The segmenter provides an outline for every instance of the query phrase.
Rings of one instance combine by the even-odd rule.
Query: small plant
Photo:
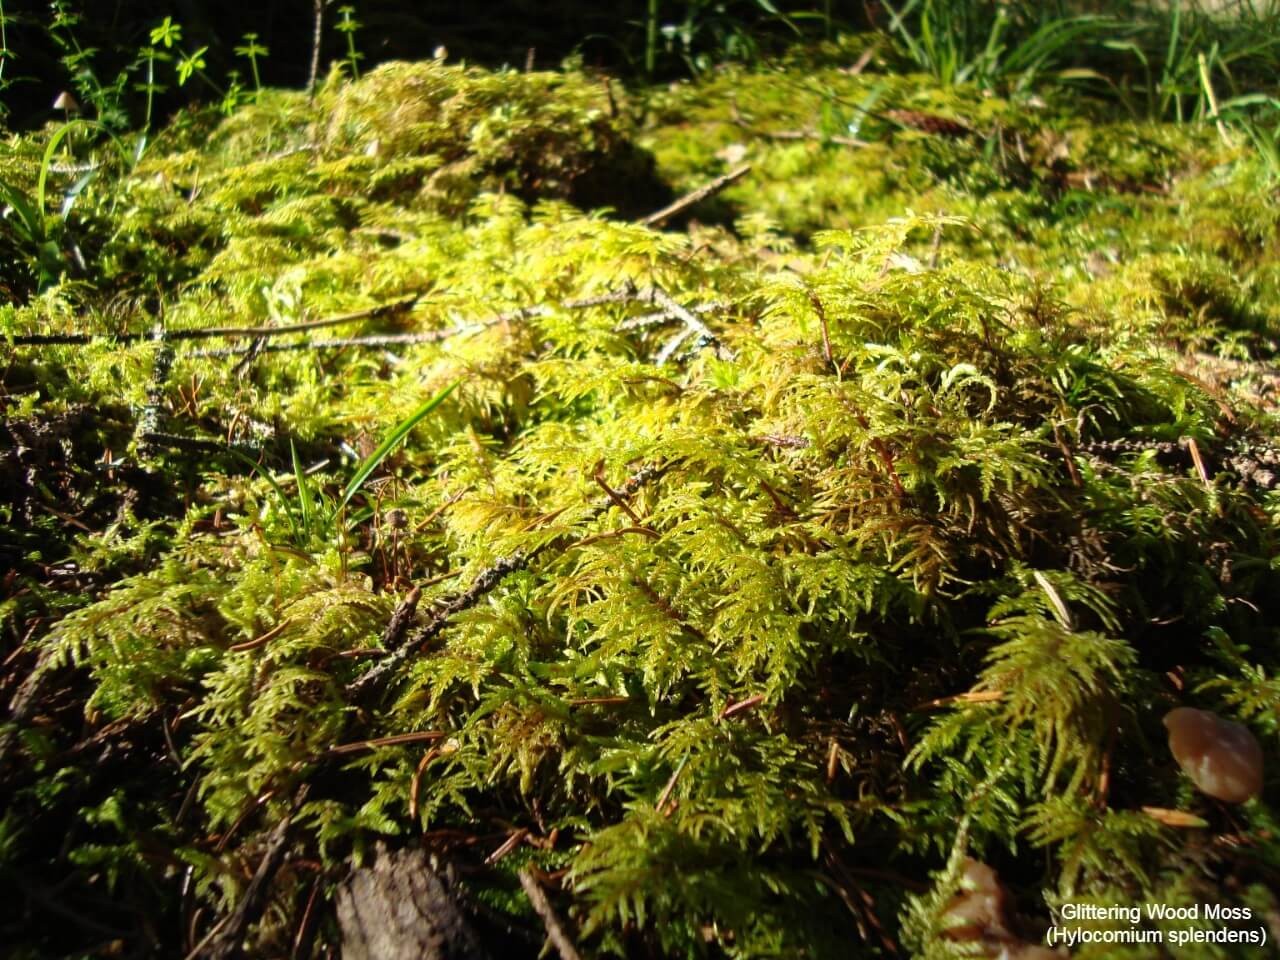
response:
[[[390,431],[375,450],[361,462],[337,499],[331,500],[313,487],[292,443],[290,449],[296,496],[290,499],[276,479],[257,463],[234,451],[235,455],[266,480],[273,491],[289,526],[293,545],[301,550],[332,539],[344,526],[342,522],[347,507],[376,469],[419,423],[435,410],[459,385],[455,382],[428,399]],[[349,521],[358,522],[366,513]]]
[[[355,36],[361,25],[354,15],[356,10],[350,5],[345,5],[338,8],[338,13],[341,18],[334,28],[345,37],[346,51],[346,60],[352,79],[359,79],[358,61],[363,58],[363,54],[356,49]]]
[[[957,3],[953,0],[910,0],[900,8],[884,3],[892,15],[887,30],[898,41],[911,64],[932,75],[945,85],[973,82],[990,89],[1004,82],[1017,92],[1028,89],[1044,75],[1078,57],[1081,47],[1098,41],[1115,30],[1116,22],[1107,17],[1088,15],[1050,15],[1037,9],[1034,15],[1014,5]]]
[[[83,262],[78,249],[73,244],[69,252],[64,245],[64,226],[77,199],[96,174],[97,168],[92,163],[64,193],[57,214],[48,212],[49,182],[60,148],[64,141],[70,142],[75,131],[85,129],[105,134],[123,155],[127,155],[124,146],[104,124],[90,120],[80,119],[67,122],[57,129],[46,144],[33,194],[29,194],[13,184],[0,179],[0,197],[7,206],[1,221],[15,241],[18,249],[27,253],[33,265],[36,289],[41,292],[59,281],[76,261]]]
[[[259,35],[255,32],[247,32],[242,36],[243,43],[234,48],[234,54],[249,60],[255,95],[260,94],[262,87],[259,70],[259,59],[267,57],[269,53],[268,48],[258,43]]]

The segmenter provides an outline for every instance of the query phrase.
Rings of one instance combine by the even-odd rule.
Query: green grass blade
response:
[[[288,498],[279,484],[263,466],[234,448],[228,448],[227,452],[242,462],[265,479],[279,500],[288,520],[295,545],[301,543],[301,534],[292,508]]]
[[[313,533],[311,519],[311,494],[308,486],[306,474],[302,467],[298,457],[295,445],[291,438],[290,445],[291,459],[296,481],[301,527],[305,535],[310,538]]]
[[[363,461],[345,489],[335,510],[341,511],[359,490],[370,475],[402,440],[404,440],[416,425],[439,406],[458,385],[461,381],[456,381],[425,402],[390,432],[375,451]]]

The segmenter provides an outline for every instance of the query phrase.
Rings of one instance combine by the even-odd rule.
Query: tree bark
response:
[[[423,850],[402,850],[391,854],[380,848],[373,865],[356,871],[338,889],[336,907],[342,933],[342,960],[489,960],[479,940],[439,873],[432,866]]]

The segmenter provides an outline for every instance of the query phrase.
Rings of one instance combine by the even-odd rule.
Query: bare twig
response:
[[[444,737],[444,731],[417,731],[338,745],[328,748],[327,755],[332,756],[339,756],[387,746],[397,746],[408,745],[425,742],[434,742]]]
[[[747,174],[751,169],[751,165],[744,164],[685,195],[667,206],[647,216],[639,222],[646,226],[656,226],[681,213],[691,207],[716,194]]]
[[[394,650],[400,646],[409,627],[413,620],[422,591],[420,586],[414,586],[396,608],[384,632],[382,645],[384,650]]]
[[[519,872],[519,879],[532,905],[543,921],[549,939],[554,946],[562,960],[580,960],[580,955],[543,890],[530,870],[524,869]]]
[[[155,330],[146,334],[133,333],[115,334],[22,334],[13,336],[10,341],[15,345],[80,345],[102,341],[113,341],[117,343],[133,343],[145,340],[161,340],[169,342],[221,338],[265,338],[334,326],[358,320],[373,319],[407,310],[417,303],[420,297],[417,293],[397,300],[321,319],[277,326],[218,327],[161,331],[158,336]]]
[[[272,880],[284,861],[289,830],[295,813],[304,801],[309,788],[305,783],[296,791],[289,811],[275,827],[268,838],[264,854],[240,902],[233,911],[210,931],[208,935],[187,955],[187,960],[203,956],[213,960],[228,960],[241,954],[243,938],[249,926],[261,916]]]
[[[682,321],[690,332],[698,336],[700,344],[706,344],[715,347],[718,353],[732,360],[734,355],[723,345],[719,339],[695,314],[672,298],[659,287],[653,286],[647,290],[648,297],[656,304],[661,306]],[[659,364],[667,361],[676,349],[669,343],[654,360]]]
[[[314,0],[314,21],[311,56],[308,76],[307,91],[309,96],[314,96],[317,82],[323,35],[323,8],[326,0]]]

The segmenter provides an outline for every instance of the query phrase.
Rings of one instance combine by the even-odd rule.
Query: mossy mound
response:
[[[0,464],[6,477],[57,470],[57,491],[32,480],[7,501],[2,547],[17,559],[4,602],[17,717],[6,729],[0,863],[29,877],[25,910],[42,917],[46,894],[87,925],[27,928],[16,911],[2,916],[26,956],[90,951],[93,930],[120,930],[121,949],[184,954],[238,905],[250,904],[249,953],[267,957],[341,942],[332,902],[339,883],[381,843],[425,847],[455,869],[466,912],[496,955],[536,952],[545,934],[520,878],[542,884],[586,956],[821,957],[972,954],[951,927],[966,854],[994,863],[1009,891],[1007,939],[979,930],[982,950],[1034,941],[1064,903],[1221,903],[1274,913],[1280,732],[1275,418],[1269,389],[1279,310],[1276,193],[1244,151],[1215,132],[1118,123],[1105,139],[1088,107],[1009,102],[887,75],[721,73],[697,87],[655,94],[642,144],[682,189],[725,169],[715,152],[744,141],[729,96],[753,130],[802,130],[815,82],[870,110],[852,148],[832,140],[751,139],[753,175],[719,199],[736,224],[663,232],[572,205],[575,187],[633,149],[600,84],[573,75],[491,74],[433,63],[388,66],[351,85],[333,77],[315,99],[276,93],[213,128],[189,119],[157,137],[142,163],[84,196],[85,270],[0,313],[5,333],[115,334],[86,344],[12,344],[3,400],[8,430],[99,407],[105,422]],[[1268,763],[1262,796],[1230,808],[1196,793],[1164,745],[1163,714],[1179,704],[1212,709],[1248,724]],[[287,836],[264,899],[246,896],[278,836]],[[24,523],[59,517],[38,549]],[[416,410],[402,446],[377,449]],[[1076,956],[1147,956],[1111,946]],[[1236,956],[1210,943],[1184,956]]]

